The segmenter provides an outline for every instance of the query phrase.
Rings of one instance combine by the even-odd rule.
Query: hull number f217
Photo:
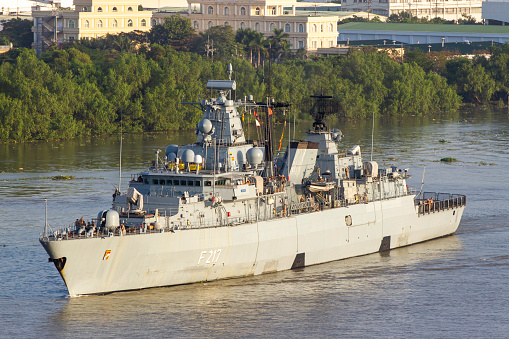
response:
[[[198,261],[198,265],[200,265],[200,263],[210,264],[217,263],[218,260],[221,253],[221,249],[216,249],[218,250],[202,251]]]

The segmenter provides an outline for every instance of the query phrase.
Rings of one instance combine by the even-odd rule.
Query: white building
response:
[[[509,25],[509,1],[505,0],[488,0],[483,2],[482,7],[482,17],[485,21],[485,25]]]
[[[455,20],[462,19],[462,15],[474,17],[477,21],[481,21],[482,5],[483,0],[392,0],[342,0],[342,9],[346,11],[368,11],[371,13],[386,16],[403,12],[407,12],[417,17],[432,19],[438,17],[447,20]]]

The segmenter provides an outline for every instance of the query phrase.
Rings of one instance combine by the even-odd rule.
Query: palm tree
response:
[[[236,41],[244,45],[246,53],[249,53],[250,59],[251,64],[253,64],[253,51],[258,51],[258,66],[260,63],[260,55],[264,50],[265,41],[264,37],[262,33],[248,28],[245,29],[239,29],[236,34]]]
[[[278,29],[276,27],[273,31],[274,35],[268,38],[271,44],[272,48],[276,56],[276,62],[278,62],[283,55],[287,56],[291,54],[290,49],[290,44],[287,39],[289,38],[289,34],[282,29]]]
[[[260,32],[255,31],[255,33],[251,42],[251,44],[257,51],[258,56],[257,60],[257,64],[256,67],[259,67],[261,63],[261,58],[263,54],[264,57],[267,53],[267,49],[266,47],[267,43],[267,40],[265,40],[264,35]]]

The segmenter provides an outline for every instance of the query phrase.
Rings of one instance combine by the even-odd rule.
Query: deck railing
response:
[[[420,196],[416,197],[415,202],[419,209],[419,215],[423,215],[456,208],[466,205],[466,196],[464,195],[444,193],[428,192],[423,192]]]

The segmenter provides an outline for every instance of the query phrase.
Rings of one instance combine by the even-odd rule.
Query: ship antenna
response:
[[[45,220],[44,233],[44,237],[47,237],[47,230],[48,226],[47,217],[47,197],[45,200]]]
[[[370,161],[374,160],[372,158],[373,152],[374,136],[374,121],[375,113],[373,109],[373,116],[372,127],[371,144],[371,148]]]
[[[424,183],[425,165],[423,169],[423,174],[421,184],[419,195],[421,198],[422,196],[422,191]]]
[[[119,113],[121,113],[120,128],[120,146],[119,165],[119,180],[118,189],[116,189],[120,192],[121,183],[122,169],[122,152],[123,142],[122,119],[122,112]]]

